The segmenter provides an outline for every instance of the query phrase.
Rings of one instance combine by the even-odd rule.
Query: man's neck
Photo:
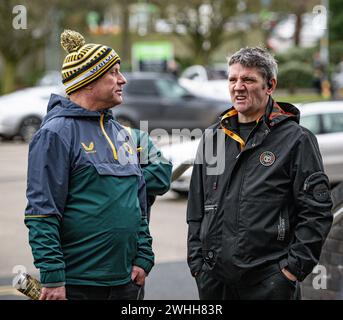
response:
[[[74,94],[70,96],[70,100],[76,104],[87,110],[92,111],[100,111],[107,108],[103,108],[99,106],[95,103],[92,103],[92,102],[89,98],[79,94]]]
[[[239,113],[238,114],[238,122],[241,123],[247,123],[251,122],[256,121],[265,113],[265,109],[261,110],[263,111],[250,115],[246,115]]]

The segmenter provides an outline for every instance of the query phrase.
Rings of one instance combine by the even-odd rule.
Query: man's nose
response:
[[[235,82],[234,90],[244,90],[245,88],[243,81],[237,80],[236,84]]]
[[[123,85],[127,83],[127,81],[123,74],[121,74],[119,78],[120,83]]]

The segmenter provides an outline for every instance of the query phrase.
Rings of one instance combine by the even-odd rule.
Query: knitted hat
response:
[[[66,93],[69,95],[79,89],[89,84],[99,78],[115,64],[120,63],[120,59],[117,53],[112,48],[99,44],[85,44],[85,40],[82,35],[77,32],[70,30],[65,30],[61,35],[61,45],[68,53],[64,60],[62,68],[62,81],[65,87]]]

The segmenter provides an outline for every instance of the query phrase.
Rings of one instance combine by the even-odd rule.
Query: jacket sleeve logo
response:
[[[87,153],[94,153],[97,151],[95,150],[94,149],[94,144],[95,143],[91,142],[90,143],[88,146],[84,143],[82,142],[81,144],[84,149],[86,152]]]
[[[272,152],[268,151],[264,151],[260,156],[260,163],[264,166],[268,167],[272,165],[275,161],[276,157],[275,156]]]

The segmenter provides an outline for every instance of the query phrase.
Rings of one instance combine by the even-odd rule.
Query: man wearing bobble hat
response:
[[[85,44],[85,40],[79,33],[66,29],[61,36],[61,44],[68,53],[64,61],[62,69],[63,82],[68,98],[52,94],[48,106],[48,112],[39,131],[35,135],[30,145],[29,154],[27,193],[28,203],[25,212],[25,223],[29,230],[29,238],[35,265],[40,271],[40,280],[43,286],[40,300],[83,299],[122,299],[129,300],[138,298],[140,289],[154,264],[154,255],[152,251],[152,239],[150,235],[146,217],[146,204],[145,183],[137,158],[136,147],[127,131],[113,119],[111,113],[108,109],[122,102],[122,90],[126,80],[120,71],[120,58],[113,49],[101,44]]]

